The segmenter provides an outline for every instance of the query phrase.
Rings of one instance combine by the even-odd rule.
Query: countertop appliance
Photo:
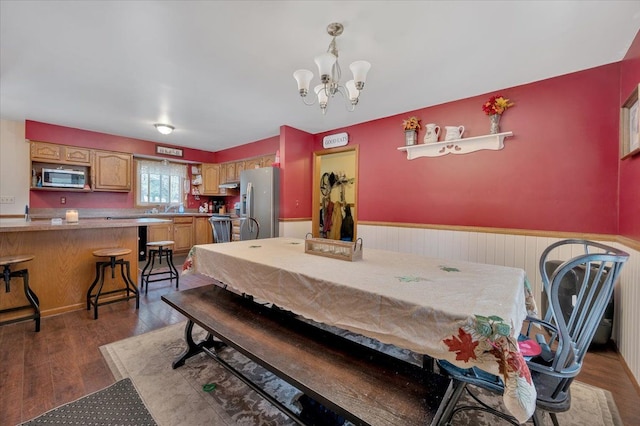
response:
[[[61,169],[52,169],[42,168],[42,186],[47,187],[79,188],[84,188],[86,180],[84,171]]]
[[[270,238],[279,236],[279,196],[280,180],[279,175],[280,169],[272,167],[256,168],[240,172],[240,217],[254,217],[258,222],[260,227],[259,238]],[[247,228],[241,227],[242,234],[240,239],[247,239]]]

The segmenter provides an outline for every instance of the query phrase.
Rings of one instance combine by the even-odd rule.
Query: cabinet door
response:
[[[271,154],[273,155],[269,155],[261,157],[261,167],[271,167],[273,163],[275,160],[275,154]]]
[[[253,169],[262,167],[261,160],[260,156],[257,158],[249,159],[244,161],[244,170],[251,170]]]
[[[234,163],[225,163],[224,166],[224,180],[225,182],[229,182],[237,180],[236,175],[236,164]]]
[[[94,191],[100,191],[127,192],[131,190],[132,158],[132,154],[128,154],[104,151],[95,151],[95,159],[94,166],[95,170],[94,177]]]
[[[58,162],[63,159],[62,154],[62,146],[54,144],[32,141],[31,144],[31,160],[40,161],[54,161]]]
[[[66,162],[76,164],[91,165],[91,150],[83,148],[81,148],[66,146],[64,149],[64,158]]]
[[[44,161],[62,164],[72,164],[90,166],[91,164],[91,150],[86,148],[81,148],[77,147],[60,145],[35,141],[31,141],[31,160],[43,162]]]
[[[165,241],[169,240],[173,240],[173,223],[167,223],[165,224],[153,225],[147,227],[147,242]]]
[[[240,174],[244,169],[245,171],[245,161],[240,161],[235,163],[235,168],[234,179],[235,181],[239,181],[240,179]]]
[[[221,176],[221,164],[202,164],[202,178],[201,195],[222,195],[226,193],[225,189],[220,189],[219,187]]]
[[[188,252],[191,248],[193,244],[193,217],[174,217],[173,232],[173,240],[175,243],[174,248],[174,252],[179,253]]]
[[[196,245],[201,244],[208,244],[213,243],[212,229],[207,217],[195,217],[194,222],[194,242]]]

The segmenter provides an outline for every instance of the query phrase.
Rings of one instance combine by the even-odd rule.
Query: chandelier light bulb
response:
[[[354,106],[358,101],[359,94],[359,90],[356,88],[356,84],[354,80],[350,80],[345,83],[345,87],[347,90],[349,99]]]
[[[327,84],[331,79],[332,69],[337,60],[336,56],[332,54],[327,52],[317,56],[315,59],[315,62],[318,68],[319,74],[321,78],[322,83]]]
[[[304,97],[307,95],[310,85],[310,83],[313,77],[313,73],[310,71],[305,69],[301,69],[294,72],[293,75],[297,82],[300,95]]]
[[[319,104],[320,104],[321,108],[325,109],[328,102],[328,95],[327,90],[326,90],[324,85],[320,84],[320,85],[315,86],[314,90],[317,96]]]
[[[354,61],[350,66],[351,71],[352,71],[357,90],[361,90],[364,86],[366,79],[367,74],[371,67],[370,63],[366,61]]]

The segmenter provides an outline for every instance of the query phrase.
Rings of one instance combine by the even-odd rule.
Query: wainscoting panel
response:
[[[618,244],[619,248],[626,251],[630,254],[630,259],[625,266],[621,274],[621,278],[619,284],[616,288],[615,301],[616,305],[616,309],[614,321],[614,339],[616,342],[619,350],[627,365],[636,378],[636,383],[640,383],[640,251],[633,250],[628,247]]]
[[[532,287],[539,308],[541,307],[542,291],[542,283],[539,271],[539,259],[545,248],[562,238],[539,236],[516,235],[501,233],[473,232],[441,229],[414,228],[406,226],[386,226],[357,224],[357,236],[363,239],[364,255],[366,259],[366,250],[370,248],[417,254],[446,259],[452,259],[499,265],[524,269]],[[614,295],[615,301],[615,312],[613,336],[622,356],[635,378],[636,382],[640,382],[640,252],[618,243],[603,240],[605,244],[612,245],[629,253],[631,258],[624,267]],[[281,235],[289,237],[303,238],[311,229],[311,221],[282,222]],[[579,253],[565,248],[557,252],[557,259],[567,259]]]

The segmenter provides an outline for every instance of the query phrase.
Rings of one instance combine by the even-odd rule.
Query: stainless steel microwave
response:
[[[78,188],[84,188],[86,180],[84,171],[71,170],[65,169],[50,169],[42,168],[42,186],[45,187]]]

